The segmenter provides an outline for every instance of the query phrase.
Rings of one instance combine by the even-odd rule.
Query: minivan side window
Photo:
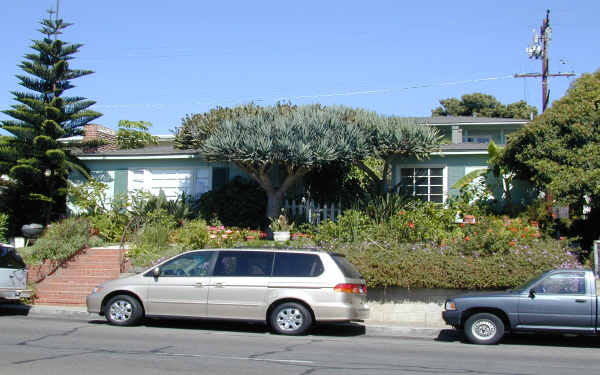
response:
[[[161,265],[159,269],[161,277],[198,277],[207,276],[210,274],[211,262],[214,252],[212,251],[202,251],[198,252],[186,253]],[[152,270],[144,276],[153,276]]]
[[[359,272],[343,255],[337,254],[332,254],[331,256],[342,272],[345,277],[358,279],[362,277]]]
[[[238,251],[222,251],[219,254],[215,267],[214,276],[251,276],[260,277],[271,276],[274,254],[270,252]]]
[[[18,269],[22,269],[26,268],[26,266],[22,259],[16,251],[11,247],[0,246],[0,268]]]
[[[314,254],[282,253],[277,253],[275,256],[275,260],[273,276],[280,277],[315,277],[320,275],[324,272],[324,268],[319,256]]]

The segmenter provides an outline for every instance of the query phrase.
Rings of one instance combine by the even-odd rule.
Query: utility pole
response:
[[[540,73],[515,74],[514,78],[537,77],[542,77],[542,113],[546,110],[549,100],[548,77],[558,77],[562,76],[566,77],[575,76],[575,73],[564,73],[550,74],[549,71],[548,46],[551,39],[551,29],[549,19],[550,10],[547,10],[545,19],[543,21],[540,30],[540,34],[535,34],[533,42],[526,50],[530,58],[541,59],[542,61],[542,72]]]

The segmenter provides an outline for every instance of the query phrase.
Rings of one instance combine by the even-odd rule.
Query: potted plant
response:
[[[270,218],[271,222],[269,227],[273,233],[273,239],[276,241],[286,241],[290,239],[290,232],[293,228],[293,223],[289,223],[287,218],[285,214],[285,210],[282,208],[282,213],[276,218]]]

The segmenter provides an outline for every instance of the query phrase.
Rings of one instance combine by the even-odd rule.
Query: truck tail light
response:
[[[361,284],[343,283],[344,284],[339,284],[334,287],[334,291],[338,292],[356,294],[366,294],[367,292],[367,287],[365,284]]]

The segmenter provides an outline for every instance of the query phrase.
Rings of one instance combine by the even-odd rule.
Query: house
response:
[[[434,126],[445,139],[440,151],[433,154],[429,159],[419,160],[412,158],[396,158],[392,164],[392,184],[426,201],[439,202],[446,202],[449,197],[458,194],[457,190],[452,188],[461,178],[472,171],[488,167],[488,146],[491,141],[500,146],[505,145],[513,132],[526,125],[529,120],[506,118],[464,117],[440,117],[419,118],[418,122],[424,126]],[[522,181],[514,181],[515,188],[512,198],[513,203],[528,201],[536,197],[537,193],[530,185]],[[496,197],[502,197],[499,186],[494,192]]]
[[[236,176],[245,175],[240,170],[230,163],[210,163],[206,161],[194,150],[178,150],[173,147],[174,135],[158,135],[158,144],[138,149],[118,149],[116,145],[116,131],[93,123],[84,128],[84,136],[79,136],[61,139],[62,142],[72,145],[72,151],[90,170],[92,176],[108,186],[107,200],[111,201],[114,196],[123,193],[129,193],[135,190],[142,189],[158,195],[161,189],[168,199],[175,199],[183,193],[194,196],[221,187]],[[106,144],[93,145],[92,141],[102,139]],[[76,181],[81,178],[75,175],[70,178]],[[85,143],[92,146],[82,147]]]
[[[95,178],[107,184],[109,188],[107,198],[112,199],[115,195],[141,189],[157,194],[162,189],[168,199],[174,199],[183,193],[195,196],[220,187],[237,176],[247,177],[245,173],[230,162],[208,162],[195,150],[178,150],[173,147],[174,135],[159,135],[159,144],[137,149],[117,149],[116,144],[116,131],[99,125],[86,125],[84,136],[67,138],[61,141],[74,144],[73,153],[86,164]],[[449,197],[459,192],[451,187],[460,179],[471,171],[488,167],[488,147],[491,140],[501,146],[506,144],[510,134],[527,124],[528,120],[504,118],[462,117],[442,117],[417,118],[420,125],[437,127],[444,140],[441,152],[434,153],[429,159],[422,160],[397,158],[392,163],[392,177],[393,185],[412,192],[416,196],[431,202],[446,202]],[[534,198],[538,195],[526,182],[515,182],[518,188],[512,199],[519,202]],[[81,144],[101,138],[106,144],[81,148]]]

